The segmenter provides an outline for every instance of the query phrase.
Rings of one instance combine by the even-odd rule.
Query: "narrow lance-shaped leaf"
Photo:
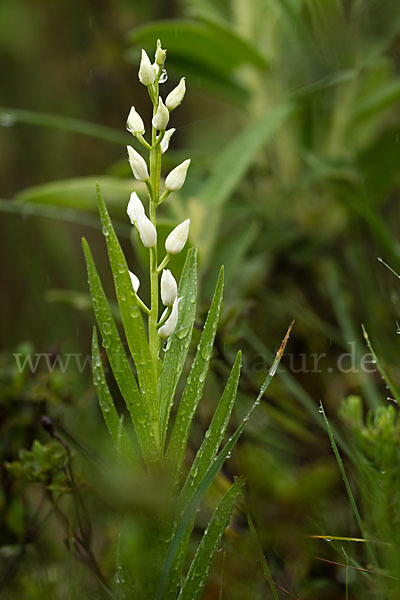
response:
[[[236,398],[241,366],[241,353],[239,350],[230,375],[209,427],[194,460],[179,497],[179,502],[177,510],[177,516],[179,517],[197,486],[215,457],[223,439]],[[176,593],[179,583],[187,552],[187,548],[194,525],[195,519],[193,518],[180,542],[176,556],[166,584],[166,592],[172,596]]]
[[[157,454],[157,446],[152,429],[148,427],[150,416],[143,398],[139,391],[134,375],[130,366],[114,320],[87,242],[84,238],[82,242],[86,260],[88,272],[89,283],[95,315],[102,335],[103,345],[106,350],[114,376],[131,416],[143,455],[148,460],[155,459]]]
[[[198,547],[179,595],[178,600],[198,600],[201,598],[204,586],[206,582],[215,553],[221,541],[224,532],[230,521],[231,515],[238,498],[242,491],[244,484],[244,480],[239,477],[225,494],[216,509]]]
[[[191,248],[188,252],[180,280],[178,294],[180,300],[178,322],[175,332],[170,336],[167,349],[164,358],[158,384],[158,388],[160,407],[160,419],[161,443],[164,444],[170,412],[175,392],[187,355],[191,338],[195,316],[197,289],[197,252],[196,248]]]
[[[215,292],[207,317],[195,357],[182,396],[176,417],[167,452],[167,457],[170,461],[175,473],[175,483],[179,481],[180,475],[185,453],[191,423],[203,391],[206,376],[212,354],[213,346],[218,323],[222,300],[223,284],[223,266],[219,276]]]
[[[157,390],[156,365],[153,364],[145,331],[141,312],[134,292],[125,257],[115,232],[99,187],[97,187],[98,202],[100,215],[103,225],[103,230],[106,241],[111,268],[113,273],[116,293],[128,345],[137,370],[140,389],[151,412],[154,423],[158,423],[157,404]]]
[[[132,444],[127,434],[116,409],[114,403],[112,396],[108,387],[102,363],[98,344],[98,340],[96,328],[94,326],[92,340],[92,364],[94,384],[96,389],[100,407],[108,430],[118,453],[125,457],[135,458],[135,453]]]
[[[223,393],[206,434],[193,462],[185,483],[180,494],[180,501],[185,504],[212,462],[216,455],[222,442],[230,417],[236,397],[240,374],[242,353],[239,351]]]
[[[161,575],[159,589],[158,600],[163,598],[164,589],[171,569],[172,568],[183,537],[201,502],[210,486],[227,458],[243,432],[247,422],[258,405],[262,398],[277,370],[288,340],[294,322],[292,322],[286,334],[276,355],[272,365],[256,399],[247,415],[215,459],[209,466],[207,470],[190,499],[181,516],[168,549]],[[180,499],[178,499],[178,504],[180,503]]]

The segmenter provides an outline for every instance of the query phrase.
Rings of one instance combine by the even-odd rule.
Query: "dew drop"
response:
[[[0,125],[4,127],[9,127],[13,126],[16,122],[16,120],[14,116],[8,113],[3,113],[5,114],[0,115]]]
[[[163,68],[160,76],[159,81],[160,84],[164,83],[168,80],[168,76],[167,72],[165,68]]]

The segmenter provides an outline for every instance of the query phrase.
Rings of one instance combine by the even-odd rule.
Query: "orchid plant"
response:
[[[87,242],[83,239],[83,244],[93,305],[103,345],[113,374],[131,418],[136,439],[136,445],[118,412],[107,382],[99,347],[97,330],[93,329],[92,348],[94,382],[103,416],[118,454],[125,459],[129,458],[148,474],[164,464],[170,474],[171,517],[159,524],[160,542],[160,566],[156,581],[136,581],[129,593],[138,592],[142,598],[193,600],[201,597],[213,558],[244,485],[243,478],[236,479],[221,498],[189,566],[186,557],[197,511],[208,490],[241,434],[249,416],[259,402],[277,369],[289,332],[286,336],[256,400],[247,416],[221,449],[237,393],[242,356],[239,351],[209,427],[190,467],[185,467],[185,457],[192,421],[201,398],[211,358],[222,303],[223,283],[222,267],[194,359],[174,415],[171,419],[176,390],[188,353],[195,316],[197,285],[197,253],[195,247],[188,250],[179,285],[171,271],[166,268],[175,255],[182,251],[188,239],[190,220],[186,219],[175,227],[166,239],[164,256],[160,260],[157,242],[157,210],[170,194],[180,190],[184,184],[191,159],[185,160],[166,176],[163,191],[160,184],[163,154],[167,151],[175,128],[167,129],[171,114],[182,102],[186,89],[184,77],[164,100],[160,97],[160,86],[164,80],[166,53],[158,39],[154,65],[143,49],[139,71],[139,80],[146,87],[153,106],[151,140],[146,140],[144,122],[133,106],[128,114],[127,129],[149,155],[148,163],[132,146],[128,146],[128,157],[135,179],[144,184],[143,188],[148,196],[147,211],[136,192],[132,193],[127,206],[127,214],[149,256],[150,304],[139,296],[140,282],[137,276],[131,271],[118,240],[99,187],[97,191],[99,208],[124,332],[129,350],[127,355]],[[160,316],[160,300],[165,309]],[[134,362],[135,372],[131,367],[130,358]],[[116,578],[117,588],[121,580]]]

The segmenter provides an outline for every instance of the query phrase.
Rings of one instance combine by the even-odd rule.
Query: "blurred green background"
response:
[[[94,250],[111,298],[111,280],[95,204],[95,182],[99,180],[135,274],[144,275],[142,257],[131,242],[125,207],[134,184],[126,158],[125,121],[132,103],[147,121],[150,117],[145,91],[136,77],[141,47],[152,56],[158,36],[168,52],[163,96],[185,75],[188,91],[183,104],[174,114],[175,137],[165,158],[166,170],[188,156],[193,159],[185,188],[162,207],[164,224],[191,216],[191,244],[199,246],[201,288],[198,321],[200,327],[221,263],[226,267],[225,306],[214,357],[213,378],[207,387],[193,434],[193,449],[198,446],[237,348],[242,347],[245,357],[237,419],[254,398],[291,319],[296,324],[276,380],[223,473],[226,478],[242,472],[247,478],[247,501],[281,596],[305,599],[398,598],[400,576],[398,552],[388,552],[384,544],[398,544],[400,535],[397,498],[400,469],[396,402],[400,377],[398,355],[399,281],[377,258],[399,271],[400,7],[397,0],[183,0],[179,2],[4,0],[0,4],[0,71],[2,75],[0,118],[0,239],[2,260],[1,329],[1,418],[4,430],[0,444],[2,461],[16,460],[20,448],[29,449],[35,437],[47,443],[50,436],[40,429],[40,416],[48,413],[70,442],[81,481],[89,480],[87,451],[106,456],[109,445],[87,368],[80,370],[72,360],[65,372],[57,366],[50,374],[43,361],[35,374],[19,374],[13,353],[37,352],[61,358],[72,352],[87,356],[93,322],[80,239],[85,234]],[[56,598],[95,594],[90,577],[83,568],[70,588],[63,580],[74,564],[62,544],[63,532],[51,530],[51,515],[35,528],[35,512],[40,504],[38,486],[32,491],[2,468],[2,584],[5,597],[37,598],[45,589]],[[265,598],[269,593],[239,507],[236,525],[218,556],[205,598],[217,598],[223,580],[223,598]],[[362,543],[311,539],[310,535],[361,537],[317,406],[321,400],[332,424],[369,537],[375,541],[379,575]],[[93,512],[94,550],[107,577],[112,577],[113,511],[92,482],[83,488]],[[363,322],[376,353],[365,368],[368,349],[360,327]],[[131,501],[133,518],[142,503]]]

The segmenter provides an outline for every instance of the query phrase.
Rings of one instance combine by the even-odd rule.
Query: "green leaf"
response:
[[[256,399],[247,415],[215,459],[208,467],[206,472],[197,487],[186,506],[180,518],[168,549],[161,574],[159,587],[158,600],[162,599],[166,583],[175,562],[177,554],[180,548],[181,541],[185,534],[190,523],[194,517],[199,506],[206,493],[225,461],[230,455],[235,445],[243,432],[247,422],[260,402],[272,379],[276,373],[287,343],[294,322],[292,322],[273,361],[272,365]],[[180,504],[180,497],[177,502]]]
[[[352,122],[358,122],[372,116],[377,113],[381,113],[383,109],[397,102],[400,97],[400,81],[397,79],[388,82],[384,85],[379,86],[379,88],[374,90],[364,99],[356,103],[354,107],[354,111],[352,117]]]
[[[230,417],[236,397],[240,373],[241,361],[241,353],[239,350],[230,375],[210,425],[206,433],[202,443],[197,453],[179,497],[179,504],[176,515],[180,516],[188,501],[203,477],[207,469],[214,459],[222,442]],[[193,518],[181,540],[166,586],[167,594],[173,595],[179,586],[179,582],[186,555],[187,548],[194,525],[195,520]]]
[[[179,286],[178,297],[182,298],[179,308],[178,322],[175,332],[170,336],[167,349],[164,358],[158,384],[158,388],[160,407],[160,420],[161,442],[163,447],[167,430],[170,412],[175,392],[187,355],[192,334],[196,308],[197,284],[197,251],[194,247],[188,251]]]
[[[183,462],[191,423],[202,394],[211,356],[218,323],[222,300],[223,286],[223,268],[222,266],[211,305],[207,317],[196,354],[185,387],[179,406],[167,451],[167,457],[171,462],[172,468],[174,469],[176,482],[178,482],[180,477]]]
[[[59,129],[92,137],[113,143],[124,145],[128,144],[132,138],[129,134],[118,131],[108,127],[79,119],[27,110],[4,107],[0,107],[0,121],[13,124],[18,122],[28,124]]]
[[[233,509],[244,486],[244,479],[238,478],[225,494],[216,509],[199,545],[186,577],[179,595],[178,600],[198,600],[202,597],[202,592],[208,576],[214,555],[220,543],[225,530],[229,523]]]
[[[222,442],[229,421],[236,397],[240,374],[241,363],[242,355],[240,350],[237,355],[225,388],[206,434],[193,462],[180,495],[180,501],[185,505],[207,470],[209,466],[214,459]]]
[[[196,199],[195,209],[198,210],[198,203],[204,207],[201,215],[197,214],[196,219],[197,236],[195,235],[201,257],[207,262],[211,255],[218,231],[222,208],[254,160],[262,147],[272,136],[280,125],[292,115],[294,110],[294,104],[285,104],[252,122],[243,132],[236,136],[232,142],[220,153],[214,164],[212,172],[205,185]]]
[[[159,420],[157,397],[157,364],[153,364],[143,322],[141,310],[137,302],[125,257],[115,232],[99,187],[97,185],[97,191],[100,215],[103,226],[103,231],[106,241],[109,259],[114,278],[115,288],[123,325],[129,348],[137,370],[140,389],[145,403],[148,407],[152,417],[151,425],[158,438],[158,418]]]
[[[265,58],[250,44],[227,27],[214,23],[180,19],[157,21],[137,28],[129,34],[130,40],[136,45],[145,45],[152,48],[157,37],[161,39],[164,47],[168,48],[169,62],[181,56],[193,62],[208,68],[223,75],[228,74],[242,64],[249,64],[262,69],[266,69],[268,64]]]
[[[135,458],[134,449],[122,424],[121,420],[115,407],[114,402],[108,387],[103,367],[98,344],[97,332],[94,326],[92,340],[92,364],[94,384],[96,389],[100,407],[109,432],[117,452],[124,457]]]
[[[121,216],[126,213],[126,207],[127,201],[132,191],[137,191],[138,187],[132,177],[128,179],[113,177],[81,177],[57,181],[53,181],[49,183],[25,189],[16,194],[16,200],[20,202],[29,202],[41,204],[57,206],[93,212],[97,212],[98,208],[96,189],[96,185],[99,184],[104,194],[106,194],[108,206],[116,209],[116,213]]]
[[[130,366],[114,320],[87,242],[84,238],[82,242],[86,260],[90,288],[95,315],[102,335],[102,339],[114,376],[130,414],[144,458],[149,461],[155,459],[157,455],[157,445],[153,431],[149,426],[150,416],[142,395],[139,391],[137,383]]]

